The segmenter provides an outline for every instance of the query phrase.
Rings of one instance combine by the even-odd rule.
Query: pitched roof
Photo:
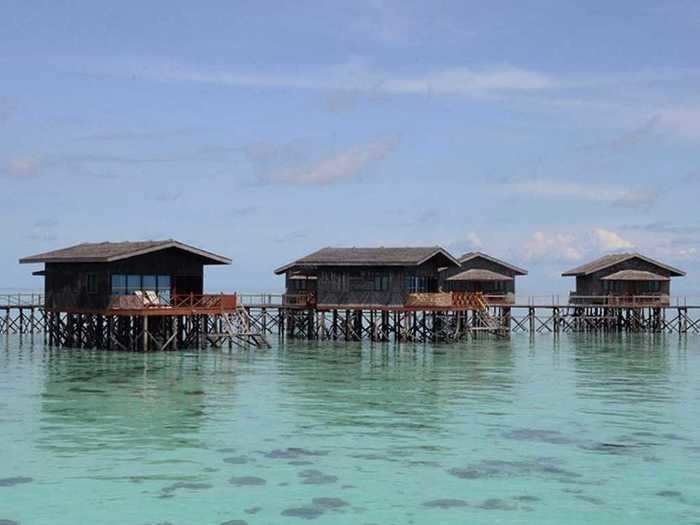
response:
[[[206,264],[231,264],[231,259],[205,251],[174,240],[169,239],[160,241],[136,241],[118,242],[84,243],[27,257],[20,259],[20,264],[31,263],[67,263],[90,262],[107,263],[172,248],[177,249],[200,256],[207,260]]]
[[[488,261],[492,262],[501,266],[509,269],[518,275],[526,275],[528,274],[527,270],[521,268],[502,260],[488,255],[482,252],[470,252],[466,253],[459,258],[460,265],[476,258],[482,258]]]
[[[669,281],[670,277],[663,276],[646,271],[634,270],[622,270],[604,277],[600,280],[611,281]]]
[[[459,266],[458,261],[444,249],[438,246],[430,247],[380,247],[346,248],[326,247],[275,270],[275,274],[280,274],[296,266],[417,266],[436,256],[441,255],[451,264]]]
[[[482,282],[489,281],[512,281],[513,277],[508,276],[484,269],[470,269],[452,276],[447,279],[449,281],[478,281]]]
[[[589,275],[596,272],[631,259],[637,258],[667,271],[673,276],[684,276],[685,272],[660,262],[637,253],[621,253],[619,254],[611,254],[603,256],[595,260],[563,273],[562,276],[582,276]]]

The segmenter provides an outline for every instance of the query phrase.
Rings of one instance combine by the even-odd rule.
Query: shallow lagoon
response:
[[[506,342],[489,340],[449,346],[310,343],[278,344],[269,352],[195,352],[139,354],[54,350],[14,338],[0,340],[0,523],[45,524],[269,524],[296,523],[341,524],[582,523],[700,523],[700,338],[640,337],[629,338],[516,336]]]

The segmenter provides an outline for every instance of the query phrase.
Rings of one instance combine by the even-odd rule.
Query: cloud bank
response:
[[[246,154],[254,167],[258,181],[266,183],[282,183],[307,186],[316,185],[327,185],[353,179],[362,174],[369,165],[382,160],[399,146],[399,137],[391,136],[356,145],[313,160],[306,160],[307,155],[293,145],[277,146],[266,144],[254,145],[247,149]]]

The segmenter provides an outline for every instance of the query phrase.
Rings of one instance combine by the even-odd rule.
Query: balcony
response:
[[[590,296],[578,295],[572,291],[569,296],[569,305],[601,306],[630,307],[662,307],[670,305],[670,296],[665,294],[629,295],[594,295]]]
[[[115,313],[128,313],[152,315],[170,315],[223,312],[235,310],[238,303],[236,294],[193,294],[166,296],[158,295],[153,292],[137,292],[131,295],[117,295],[111,296],[109,310]]]

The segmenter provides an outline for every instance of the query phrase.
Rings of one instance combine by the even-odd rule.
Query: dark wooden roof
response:
[[[509,269],[518,275],[526,275],[528,274],[527,270],[523,269],[512,264],[497,258],[488,255],[482,252],[467,252],[459,258],[460,265],[476,258],[481,258],[494,263],[503,267]]]
[[[628,260],[637,258],[657,267],[666,270],[673,276],[684,276],[685,272],[637,253],[622,253],[618,254],[612,254],[603,256],[595,260],[563,273],[562,276],[583,276],[591,274]]]
[[[275,270],[275,274],[281,274],[294,267],[315,266],[418,266],[436,256],[442,256],[449,265],[459,266],[458,261],[444,249],[438,246],[430,247],[398,247],[342,248],[326,247]]]
[[[91,262],[106,263],[173,248],[181,250],[201,257],[206,260],[205,264],[231,264],[231,259],[205,251],[171,239],[159,241],[134,241],[118,242],[84,243],[19,259],[21,263],[78,263]]]
[[[646,271],[636,270],[622,270],[601,278],[601,280],[610,281],[669,281],[670,277],[663,276]]]
[[[508,276],[484,269],[469,269],[448,278],[447,281],[475,281],[479,282],[500,281],[512,281],[513,277]]]

